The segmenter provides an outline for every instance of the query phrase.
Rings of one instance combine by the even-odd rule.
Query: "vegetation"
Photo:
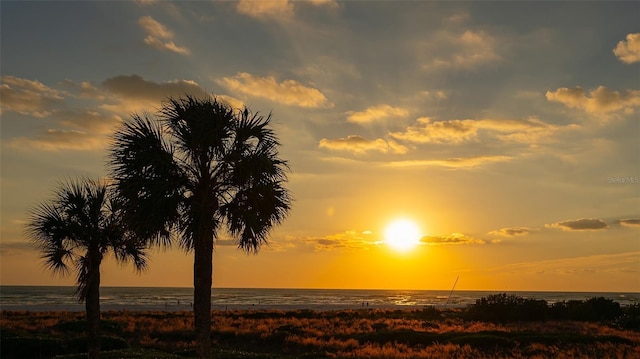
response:
[[[135,230],[138,237],[153,242],[167,244],[174,234],[178,235],[180,247],[194,252],[194,325],[198,358],[208,358],[210,354],[212,259],[214,242],[221,227],[225,225],[232,237],[237,240],[238,247],[248,252],[256,252],[267,239],[270,229],[284,219],[290,207],[290,197],[283,185],[286,180],[287,163],[278,157],[278,139],[269,127],[270,118],[250,113],[247,109],[236,111],[226,104],[210,98],[202,99],[189,96],[179,99],[170,99],[160,109],[158,118],[153,119],[136,115],[115,133],[110,158],[119,198],[125,202],[127,226]]]
[[[523,321],[565,320],[610,322],[614,321],[623,328],[640,330],[640,305],[636,303],[623,309],[617,301],[601,297],[594,297],[585,301],[575,300],[557,302],[550,305],[545,300],[528,299],[503,293],[481,298],[476,301],[475,305],[469,306],[464,312],[462,317],[467,320],[487,321],[501,323]]]
[[[47,268],[58,274],[67,275],[70,271],[70,267],[76,270],[78,299],[85,302],[88,342],[88,358],[99,358],[101,346],[100,333],[100,266],[104,256],[111,252],[119,262],[132,262],[137,270],[143,270],[146,265],[144,246],[123,228],[122,215],[122,203],[116,199],[104,183],[87,179],[81,179],[61,184],[52,200],[40,204],[31,211],[27,227],[27,233],[34,244],[41,252]],[[39,342],[40,346],[55,348],[54,342]]]
[[[297,310],[293,311],[215,311],[211,313],[213,320],[211,339],[216,345],[211,357],[220,358],[433,358],[621,358],[640,357],[640,327],[626,328],[619,326],[617,319],[624,317],[640,318],[640,313],[637,305],[621,308],[621,315],[613,320],[565,320],[548,319],[544,321],[485,321],[469,320],[467,316],[471,308],[441,311],[431,308],[403,310],[371,309],[332,311]],[[103,357],[108,358],[180,358],[196,356],[196,347],[191,330],[194,320],[191,312],[142,312],[112,311],[103,313],[102,329],[108,339]],[[4,311],[0,315],[1,358],[37,357],[80,358],[84,320],[79,313],[59,312],[41,313]],[[602,302],[599,300],[578,301],[585,305]]]

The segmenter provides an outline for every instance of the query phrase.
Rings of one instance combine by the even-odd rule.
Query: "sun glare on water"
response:
[[[404,219],[399,219],[392,222],[386,227],[385,234],[385,243],[395,250],[402,252],[409,251],[419,244],[420,236],[420,229],[414,222]]]

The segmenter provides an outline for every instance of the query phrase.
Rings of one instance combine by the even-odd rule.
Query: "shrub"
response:
[[[636,331],[640,331],[640,303],[635,303],[625,307],[621,309],[621,314],[613,321],[613,325],[621,329],[627,329]]]
[[[1,357],[5,359],[18,358],[47,358],[65,352],[62,340],[56,338],[38,337],[12,337],[10,338],[2,338],[1,347]]]
[[[469,307],[463,315],[464,319],[494,322],[531,321],[542,320],[546,319],[547,313],[547,302],[543,300],[527,299],[517,296],[503,293],[477,299],[475,304]]]

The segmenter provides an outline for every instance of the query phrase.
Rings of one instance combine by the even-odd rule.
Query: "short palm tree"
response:
[[[270,118],[250,113],[246,108],[240,112],[213,98],[199,98],[188,96],[178,99],[171,98],[160,108],[158,118],[152,119],[135,115],[115,133],[110,154],[110,159],[119,195],[126,204],[126,221],[140,238],[163,244],[176,237],[182,249],[194,252],[194,320],[197,357],[210,358],[212,259],[214,243],[221,228],[225,226],[230,235],[237,240],[238,247],[248,252],[257,252],[262,244],[266,242],[270,229],[284,219],[290,207],[290,196],[284,185],[288,168],[287,163],[279,158],[277,138],[269,126]]]
[[[122,221],[122,202],[113,196],[113,192],[104,182],[87,179],[79,179],[66,182],[61,184],[50,201],[41,203],[31,210],[27,227],[27,234],[35,245],[41,252],[47,268],[58,274],[67,275],[72,267],[76,271],[78,300],[85,303],[88,332],[88,358],[99,358],[100,346],[100,266],[105,255],[112,251],[116,260],[122,263],[131,261],[139,272],[147,266],[144,244],[132,237],[130,232],[126,231]]]

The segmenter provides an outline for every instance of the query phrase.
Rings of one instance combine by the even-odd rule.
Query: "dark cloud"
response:
[[[547,227],[563,229],[564,230],[578,230],[576,231],[585,230],[598,230],[603,229],[609,227],[606,223],[599,219],[579,219],[577,220],[568,220],[557,222],[547,226]]]
[[[102,82],[102,86],[111,92],[125,99],[149,100],[156,101],[161,100],[171,96],[183,96],[184,94],[203,95],[207,93],[203,88],[194,81],[186,80],[177,80],[160,83],[146,80],[139,75],[134,74],[132,75],[121,75],[110,78]]]
[[[617,222],[622,225],[627,227],[640,228],[640,218],[635,218],[631,219],[622,219]]]

